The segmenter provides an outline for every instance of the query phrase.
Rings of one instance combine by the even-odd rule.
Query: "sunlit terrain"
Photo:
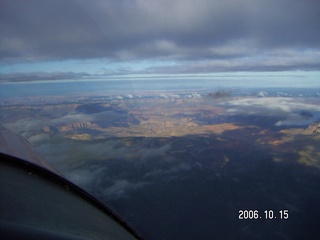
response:
[[[314,89],[291,88],[285,89],[272,88],[258,89],[235,88],[217,89],[203,88],[196,92],[186,89],[167,91],[135,90],[113,93],[93,93],[84,95],[30,96],[3,99],[1,107],[2,124],[25,137],[37,151],[69,179],[82,187],[110,206],[132,225],[151,239],[206,239],[215,237],[222,239],[235,238],[239,239],[262,238],[267,234],[270,239],[293,239],[313,237],[319,234],[316,222],[320,215],[319,193],[320,175],[320,93]],[[259,218],[239,220],[239,210],[259,210]],[[280,219],[279,211],[288,210],[289,219]],[[273,210],[274,219],[265,219],[265,210]]]

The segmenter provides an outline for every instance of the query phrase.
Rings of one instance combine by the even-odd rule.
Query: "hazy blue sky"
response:
[[[161,75],[226,73],[253,72],[286,72],[278,76],[296,75],[311,76],[313,80],[320,79],[320,1],[316,0],[186,0],[98,0],[92,1],[80,0],[76,1],[68,0],[2,0],[0,4],[0,82],[15,81],[112,78],[126,75],[157,74]]]

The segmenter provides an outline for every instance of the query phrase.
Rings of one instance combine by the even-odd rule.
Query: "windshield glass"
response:
[[[0,2],[0,120],[2,125],[28,140],[37,152],[66,178],[86,190],[112,209],[148,239],[320,239],[318,225],[320,214],[320,59],[320,1],[264,1],[238,0],[216,1],[171,0],[149,1],[10,1]]]

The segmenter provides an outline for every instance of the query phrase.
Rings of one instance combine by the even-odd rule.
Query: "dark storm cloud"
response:
[[[320,2],[316,0],[272,0],[268,1],[236,0],[217,1],[207,0],[200,1],[196,0],[173,0],[151,1],[144,0],[100,1],[84,1],[58,0],[46,1],[34,0],[28,1],[9,0],[1,2],[0,15],[0,58],[4,62],[75,59],[104,58],[117,60],[138,59],[186,60],[205,60],[216,59],[240,61],[244,58],[265,54],[270,51],[291,49],[297,58],[305,50],[319,53],[320,26]],[[319,62],[313,54],[302,69],[309,67],[319,69]],[[254,69],[256,65],[245,67],[246,61],[235,69]],[[287,67],[284,62],[285,69],[295,69],[300,68],[289,62]],[[220,70],[216,67],[210,70]],[[225,65],[220,67],[225,70]]]

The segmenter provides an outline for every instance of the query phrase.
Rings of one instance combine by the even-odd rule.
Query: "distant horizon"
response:
[[[171,79],[167,78],[165,79],[149,80],[145,79],[139,80],[126,79],[118,80],[85,80],[77,81],[73,80],[65,81],[60,80],[54,81],[15,82],[4,83],[0,83],[0,99],[39,96],[45,96],[49,97],[58,96],[63,96],[66,98],[74,96],[94,96],[103,95],[108,96],[130,94],[140,94],[146,92],[176,93],[183,92],[195,93],[204,92],[215,92],[223,90],[246,89],[253,89],[262,91],[268,89],[283,91],[293,89],[308,89],[316,94],[320,94],[320,83],[315,79],[298,79],[294,81],[288,79],[280,81],[276,78],[272,81],[270,79],[263,81],[254,77],[243,79],[235,79],[231,76],[226,79],[217,79],[213,80],[204,78],[202,79],[179,79],[181,78]]]
[[[290,84],[301,84],[303,80],[305,84],[312,84],[320,87],[320,71],[282,71],[278,72],[272,71],[266,72],[227,72],[209,73],[179,74],[139,74],[117,75],[112,76],[96,75],[75,79],[76,78],[56,79],[41,79],[41,74],[37,75],[19,74],[15,75],[13,82],[9,77],[6,81],[5,77],[0,78],[0,84],[22,84],[47,83],[86,82],[101,82],[124,81],[148,81],[152,82],[160,80],[163,81],[169,81],[180,80],[188,82],[189,81],[203,81],[203,80],[215,82],[216,81],[230,80],[241,81],[252,81],[256,79],[262,80],[264,82],[256,82],[257,87],[260,83],[269,84],[265,81],[277,80],[276,84],[278,87],[281,83]],[[275,86],[273,81],[270,85]],[[25,80],[26,76],[29,80]],[[286,87],[290,87],[290,85],[286,85]],[[305,82],[306,79],[309,82]]]

